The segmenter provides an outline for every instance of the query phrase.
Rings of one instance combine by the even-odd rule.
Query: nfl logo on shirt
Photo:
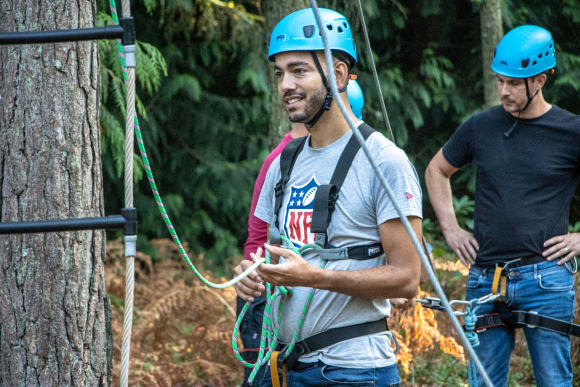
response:
[[[286,208],[284,224],[284,231],[286,235],[291,241],[295,247],[299,248],[307,244],[314,243],[315,235],[310,231],[313,211],[314,199],[317,189],[319,185],[313,175],[308,183],[300,187],[291,186],[290,197],[286,204]]]

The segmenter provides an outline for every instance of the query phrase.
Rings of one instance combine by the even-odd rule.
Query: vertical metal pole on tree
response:
[[[125,133],[125,167],[124,182],[125,204],[126,208],[133,209],[134,204],[133,199],[133,166],[134,144],[135,100],[135,39],[134,30],[131,17],[129,0],[122,0],[122,11],[123,19],[129,21],[130,28],[127,32],[128,39],[123,39],[123,45],[127,70],[126,84],[127,88],[126,122]],[[128,386],[129,366],[132,323],[134,279],[134,260],[136,253],[136,242],[137,236],[135,230],[134,235],[124,234],[126,266],[126,285],[122,348],[120,385],[124,387]]]

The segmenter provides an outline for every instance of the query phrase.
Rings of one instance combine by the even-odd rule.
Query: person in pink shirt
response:
[[[262,247],[267,240],[267,224],[253,215],[269,166],[282,151],[286,145],[294,139],[308,135],[308,131],[303,123],[297,123],[284,137],[276,147],[265,159],[261,167],[254,186],[248,222],[248,237],[245,242],[244,247],[244,258],[251,261],[250,253],[254,253],[260,247]]]

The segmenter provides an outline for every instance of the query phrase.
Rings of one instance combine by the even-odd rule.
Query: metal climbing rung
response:
[[[104,217],[65,219],[38,221],[10,222],[0,223],[0,234],[44,233],[47,232],[70,231],[100,229],[121,228],[125,229],[125,235],[135,235],[137,231],[137,220],[136,211],[133,207],[126,209],[122,209],[122,215],[112,215]]]
[[[107,39],[121,39],[123,44],[134,44],[134,27],[133,18],[120,18],[120,25],[80,29],[41,31],[13,32],[0,32],[0,45],[30,44],[37,43],[48,43]]]

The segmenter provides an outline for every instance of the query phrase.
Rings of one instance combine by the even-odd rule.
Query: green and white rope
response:
[[[180,253],[187,265],[203,283],[212,288],[223,289],[231,286],[243,279],[258,267],[265,259],[259,260],[242,273],[231,280],[222,284],[214,283],[206,279],[193,264],[183,246],[168,215],[158,190],[156,184],[148,157],[143,140],[138,118],[134,113],[134,124],[135,134],[137,138],[137,143],[144,166],[146,175],[152,192],[154,196],[155,201],[168,230]],[[129,72],[125,63],[125,55],[123,47],[119,41],[118,46],[119,55],[123,71],[123,76],[126,80]],[[115,24],[119,24],[116,8],[114,0],[109,0],[112,16]]]

